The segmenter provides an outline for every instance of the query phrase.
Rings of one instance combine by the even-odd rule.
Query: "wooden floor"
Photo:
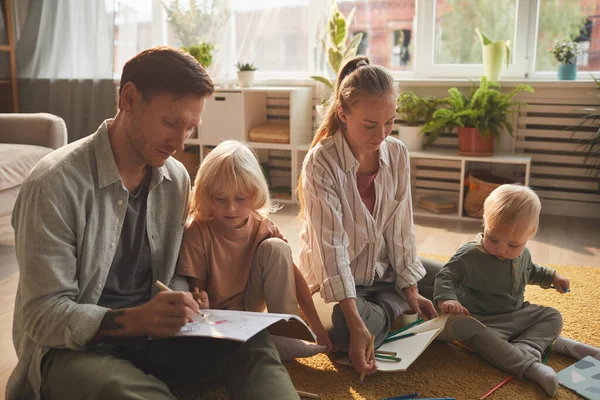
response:
[[[600,220],[550,216],[542,216],[538,235],[528,243],[535,262],[542,264],[555,264],[600,267]],[[11,332],[14,301],[18,277],[16,260],[14,254],[12,231],[9,217],[1,217],[0,222],[0,400],[4,399],[5,384],[16,362],[16,358],[12,344]],[[420,253],[446,255],[451,256],[459,246],[472,239],[480,230],[480,224],[474,222],[450,221],[419,217],[415,219],[415,227],[418,249]],[[286,207],[273,215],[272,219],[289,241],[295,258],[298,256],[300,224],[292,207]]]

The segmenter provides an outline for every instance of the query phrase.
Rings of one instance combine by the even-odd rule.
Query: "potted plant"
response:
[[[213,44],[206,42],[201,42],[199,45],[187,47],[182,47],[182,49],[188,53],[193,57],[206,69],[208,69],[212,63],[213,59],[213,52],[215,48]]]
[[[490,82],[482,75],[479,87],[472,89],[468,97],[464,95],[456,88],[449,89],[450,96],[442,100],[447,105],[433,112],[432,120],[425,125],[420,133],[427,133],[426,145],[433,143],[441,133],[451,131],[457,127],[459,144],[458,153],[462,155],[481,156],[489,156],[493,154],[494,142],[499,140],[503,130],[506,130],[512,137],[513,129],[508,117],[514,106],[519,105],[525,105],[525,103],[514,101],[513,97],[518,93],[524,91],[534,93],[533,88],[528,85],[519,85],[512,92],[505,94],[499,91],[500,85],[495,82]]]
[[[577,42],[564,40],[562,41],[555,41],[553,47],[550,51],[559,63],[557,71],[558,80],[575,80],[577,71],[577,64],[576,64],[578,55],[581,54],[581,48]]]
[[[431,96],[424,96],[420,97],[410,90],[400,93],[397,102],[397,111],[403,123],[399,127],[398,137],[405,145],[409,151],[421,150],[423,145],[423,141],[419,134],[425,123],[431,120],[433,114],[440,101]]]
[[[257,69],[252,63],[238,63],[236,66],[238,70],[237,74],[238,78],[238,83],[240,87],[251,87],[253,83],[254,78],[254,74]]]
[[[327,64],[334,76],[334,80],[321,76],[311,76],[311,78],[325,85],[328,90],[332,92],[335,82],[335,77],[346,60],[355,56],[363,36],[362,32],[349,39],[349,27],[352,21],[356,8],[353,8],[346,18],[339,10],[336,0],[331,0],[331,13],[328,22],[327,44],[324,39],[321,42],[327,58]],[[327,100],[323,100],[323,104],[316,106],[318,118],[322,116]]]

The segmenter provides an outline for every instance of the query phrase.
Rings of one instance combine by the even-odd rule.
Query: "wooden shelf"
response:
[[[8,79],[0,79],[0,84],[11,84],[12,82],[12,80]]]
[[[460,160],[482,162],[498,163],[517,164],[530,164],[532,158],[530,155],[509,153],[496,153],[491,156],[483,157],[465,156],[457,154],[455,150],[436,150],[434,151],[413,151],[409,152],[409,156],[415,158],[443,159],[444,160]]]
[[[292,150],[292,146],[289,144],[267,143],[269,142],[248,142],[248,143],[252,148],[257,149],[263,149],[282,150]]]
[[[430,151],[410,151],[411,164],[417,163],[419,159],[426,159],[430,168],[432,159],[450,170],[437,173],[444,176],[438,180],[435,174],[440,168],[429,171],[423,171],[428,175],[421,175],[421,183],[417,183],[418,177],[411,179],[411,190],[413,194],[413,215],[418,216],[465,221],[472,221],[480,223],[482,219],[470,217],[464,214],[465,180],[470,170],[467,166],[471,163],[482,163],[512,165],[524,170],[524,185],[529,186],[532,155],[517,153],[497,153],[487,157],[462,156],[457,154],[456,150],[434,150]],[[425,191],[429,194],[443,195],[447,197],[458,196],[457,211],[446,214],[439,214],[419,208],[415,200],[420,197],[419,192]],[[430,178],[432,183],[423,186],[423,182],[427,182]],[[416,165],[411,167],[411,171],[417,171]],[[455,194],[445,193],[447,191],[455,192]]]
[[[11,51],[11,46],[7,45],[0,45],[0,52],[7,52]]]
[[[273,199],[279,203],[296,203],[297,199],[294,192],[297,177],[301,169],[303,160],[309,147],[308,143],[312,138],[311,108],[312,104],[312,90],[308,87],[257,86],[249,88],[219,87],[206,103],[202,124],[199,128],[196,137],[191,137],[185,141],[186,145],[199,147],[200,163],[209,149],[228,139],[243,141],[255,150],[261,163],[274,161],[274,167],[271,182],[276,181],[276,186],[290,188],[292,194],[290,199]],[[258,142],[249,140],[251,128],[271,123],[285,125],[289,128],[289,143],[280,143]]]

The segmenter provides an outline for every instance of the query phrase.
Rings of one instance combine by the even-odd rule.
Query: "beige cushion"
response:
[[[0,191],[12,188],[21,184],[29,172],[37,163],[43,157],[53,151],[53,149],[41,146],[17,144],[10,144],[0,143]]]

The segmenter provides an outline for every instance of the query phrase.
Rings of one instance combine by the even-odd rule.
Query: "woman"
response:
[[[359,372],[375,373],[374,359],[365,353],[372,334],[377,346],[383,342],[395,317],[409,309],[430,318],[437,316],[433,303],[418,293],[417,281],[431,298],[435,276],[443,264],[430,260],[421,260],[417,256],[413,226],[408,152],[400,140],[390,137],[396,113],[397,90],[388,71],[382,67],[370,65],[367,57],[357,57],[348,61],[340,71],[327,113],[315,136],[304,162],[298,188],[303,222],[301,241],[300,268],[312,289],[319,289],[320,296],[315,294],[314,299],[320,317],[337,348],[348,351],[354,368]]]

